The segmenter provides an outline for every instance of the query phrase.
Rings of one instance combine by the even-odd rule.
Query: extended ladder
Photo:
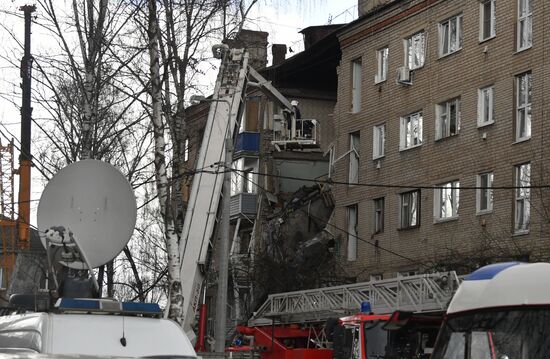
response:
[[[419,275],[338,286],[275,294],[270,295],[248,323],[252,326],[266,324],[266,319],[275,320],[281,323],[296,323],[321,322],[331,317],[345,315],[359,312],[362,303],[368,300],[374,313],[390,313],[396,310],[400,310],[416,312],[434,312],[445,311],[449,302],[460,283],[455,271],[438,273]]]

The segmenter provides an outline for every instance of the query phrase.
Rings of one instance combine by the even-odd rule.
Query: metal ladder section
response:
[[[379,314],[390,313],[396,310],[400,310],[416,312],[432,312],[445,311],[451,298],[461,282],[455,272],[451,271],[374,281],[338,286],[275,294],[270,295],[248,323],[252,326],[266,324],[274,320],[281,323],[297,323],[320,322],[332,317],[360,312],[361,302],[369,301],[373,312]]]

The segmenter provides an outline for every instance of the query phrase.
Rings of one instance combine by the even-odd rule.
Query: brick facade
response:
[[[360,160],[359,183],[407,186],[431,186],[458,179],[461,187],[476,187],[476,174],[493,171],[495,187],[514,186],[514,165],[531,162],[531,185],[548,183],[547,156],[550,131],[547,122],[546,81],[550,80],[548,49],[549,34],[544,31],[550,9],[542,0],[531,0],[533,19],[533,46],[519,53],[516,48],[518,0],[496,0],[496,37],[480,42],[480,2],[469,0],[400,0],[350,23],[339,35],[342,57],[339,70],[338,99],[334,115],[334,128],[335,159],[350,150],[350,132],[360,131]],[[434,220],[434,189],[421,188],[420,226],[409,229],[399,229],[400,194],[408,189],[400,188],[336,185],[334,189],[337,205],[333,222],[341,242],[343,261],[347,270],[362,280],[382,272],[386,278],[400,271],[430,271],[444,267],[465,270],[487,261],[527,257],[531,260],[550,260],[548,224],[550,215],[545,214],[544,200],[549,190],[531,190],[531,222],[528,234],[514,235],[514,189],[494,189],[493,194],[493,212],[482,215],[476,214],[476,189],[461,189],[458,217],[447,221]],[[532,73],[532,137],[526,141],[516,142],[516,76],[526,72]],[[405,64],[404,39],[422,30],[426,33],[425,61],[424,66],[412,72],[412,85],[396,84],[396,70]],[[436,140],[436,105],[460,96],[460,129],[457,135]],[[462,14],[462,48],[444,57],[439,56],[439,23],[457,14]],[[423,113],[423,142],[420,146],[400,151],[400,117],[418,111]],[[358,203],[358,252],[356,261],[345,261],[347,241],[347,206]],[[478,128],[478,90],[489,85],[494,85],[494,124]],[[351,114],[351,62],[361,57],[361,111]],[[388,79],[378,85],[374,80],[377,68],[376,51],[386,45],[389,49]],[[386,124],[385,157],[373,161],[373,125]],[[373,234],[374,209],[372,199],[385,197],[384,229],[383,233]],[[333,170],[333,180],[346,182],[348,178],[349,156],[335,163]]]

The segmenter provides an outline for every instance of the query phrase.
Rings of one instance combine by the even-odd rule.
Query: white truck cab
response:
[[[5,352],[21,351],[60,355],[80,355],[122,357],[134,357],[163,356],[183,358],[197,358],[192,345],[180,326],[171,320],[160,318],[161,311],[157,304],[143,303],[120,302],[109,300],[85,299],[70,299],[64,298],[57,301],[55,312],[32,312],[0,316],[0,353]]]

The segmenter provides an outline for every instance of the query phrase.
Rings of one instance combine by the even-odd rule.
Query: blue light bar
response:
[[[66,312],[107,313],[127,315],[138,315],[158,317],[162,316],[162,311],[157,303],[124,302],[101,299],[84,299],[60,298],[57,302],[55,306],[59,311]]]
[[[130,302],[122,302],[122,310],[125,312],[129,312],[145,314],[162,314],[162,311],[157,303],[152,303]]]

